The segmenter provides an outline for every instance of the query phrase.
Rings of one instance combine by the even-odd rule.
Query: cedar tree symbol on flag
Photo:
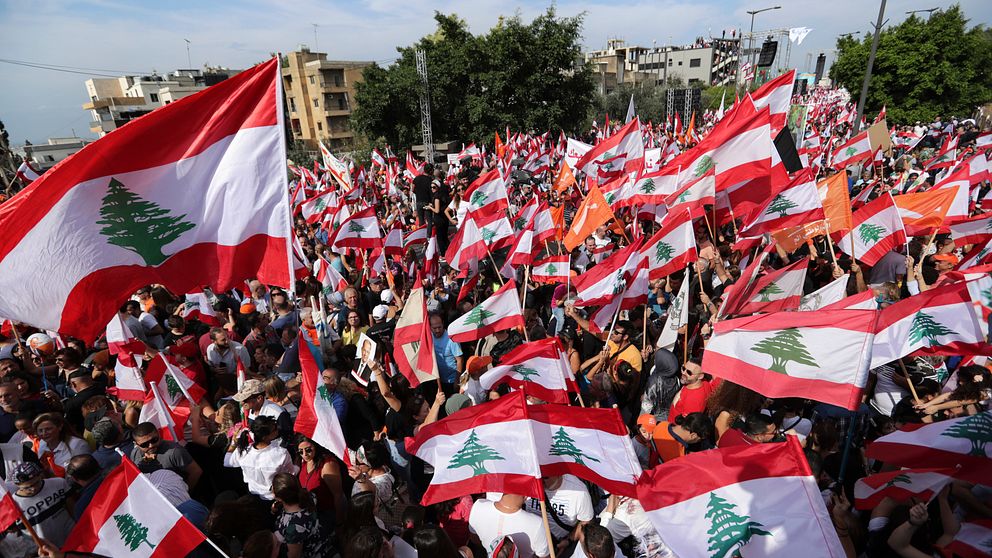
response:
[[[858,229],[858,233],[863,243],[867,244],[870,243],[877,243],[882,238],[887,235],[887,230],[884,226],[868,223],[862,223]]]
[[[780,294],[784,292],[776,283],[772,282],[767,285],[761,289],[758,293],[762,297],[758,300],[761,302],[770,302],[770,295],[776,294]]]
[[[654,183],[653,179],[649,178],[642,182],[639,188],[641,192],[646,193],[644,194],[649,194],[653,193],[656,189],[655,183]],[[992,222],[989,223],[992,225]]]
[[[512,374],[519,375],[525,381],[531,381],[529,377],[539,374],[537,370],[527,367],[522,364],[517,364],[519,365],[515,365],[511,368]]]
[[[555,266],[553,262],[547,266],[547,271],[549,275],[553,275],[557,274],[558,270],[557,266]]]
[[[478,190],[476,190],[473,194],[470,200],[469,204],[477,207],[481,207],[484,203],[488,197],[488,193]]]
[[[113,517],[122,540],[130,549],[133,553],[142,543],[149,545],[152,548],[156,547],[147,540],[148,531],[148,527],[144,526],[129,513],[112,516]]]
[[[791,361],[810,366],[818,366],[802,342],[802,337],[797,328],[785,328],[773,336],[760,341],[750,349],[754,352],[766,354],[772,356],[772,363],[769,370],[787,375],[786,364]]]
[[[480,232],[484,242],[487,246],[491,245],[494,238],[496,234],[496,232],[486,227],[483,227]]]
[[[932,316],[919,310],[914,316],[909,334],[909,340],[913,343],[918,343],[926,338],[928,346],[934,346],[940,344],[937,338],[944,335],[950,335],[956,332],[947,328],[937,321]]]
[[[849,158],[858,153],[858,151],[855,147],[851,146],[853,147],[848,147],[845,151],[845,157]]]
[[[164,375],[167,391],[171,399],[174,400],[182,393],[182,389],[176,381],[172,374],[166,373]]]
[[[447,468],[452,469],[465,466],[471,467],[473,472],[473,476],[477,476],[489,473],[484,466],[484,461],[499,460],[505,460],[495,450],[479,442],[478,436],[473,428],[463,448],[461,449],[452,456]]]
[[[659,241],[656,246],[655,257],[659,264],[669,262],[674,255],[674,247],[663,241]]]
[[[782,218],[786,217],[788,210],[796,207],[798,205],[781,194],[777,194],[770,205],[766,208],[765,213],[767,215],[771,215],[778,212]]]
[[[328,403],[332,403],[332,399],[331,395],[332,395],[325,384],[321,384],[321,385],[317,387],[317,393],[322,399]]]
[[[354,232],[361,233],[366,232],[366,228],[356,221],[351,221],[349,223],[348,232]]]
[[[698,161],[692,175],[696,178],[700,178],[712,169],[715,165],[713,159],[709,155],[705,155]]]
[[[893,478],[887,482],[884,486],[886,488],[891,487],[898,483],[908,484],[912,484],[911,478],[908,475],[902,474]]]
[[[108,242],[136,253],[150,266],[158,265],[168,258],[162,251],[163,247],[178,238],[184,233],[194,228],[194,224],[183,220],[187,215],[171,216],[168,211],[140,197],[126,188],[121,182],[112,178],[110,182],[108,192],[104,197],[99,211],[102,218],[95,223],[103,226],[99,232],[108,237]]]
[[[559,427],[559,429],[552,437],[552,444],[548,453],[553,456],[565,456],[572,457],[577,465],[585,465],[583,458],[590,461],[597,462],[601,460],[585,454],[575,446],[575,442],[564,429],[564,427]]]
[[[705,517],[711,520],[711,528],[706,532],[710,536],[707,541],[709,545],[707,549],[712,552],[711,558],[726,558],[739,555],[737,551],[748,543],[752,536],[771,536],[771,533],[762,529],[764,527],[760,522],[751,521],[749,516],[735,514],[736,505],[731,503],[711,492]]]
[[[485,320],[494,315],[494,313],[485,309],[480,306],[475,306],[469,313],[465,320],[466,324],[472,324],[478,326],[485,325]]]
[[[981,413],[966,419],[952,426],[940,434],[944,436],[967,439],[971,442],[971,448],[968,455],[983,457],[988,457],[986,450],[986,444],[992,443],[992,416],[988,413]]]

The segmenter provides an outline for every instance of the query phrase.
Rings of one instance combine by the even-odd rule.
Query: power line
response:
[[[149,74],[153,72],[141,71],[137,72],[120,70],[67,66],[8,59],[0,59],[0,62],[9,64],[38,69],[68,73],[87,75],[96,75],[108,77],[118,77],[121,75],[136,75]],[[113,74],[105,72],[114,72]]]

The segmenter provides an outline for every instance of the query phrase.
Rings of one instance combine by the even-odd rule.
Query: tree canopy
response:
[[[935,117],[970,116],[977,106],[992,99],[992,30],[980,25],[970,28],[959,5],[954,5],[947,9],[935,12],[927,19],[913,15],[899,25],[882,30],[868,93],[865,112],[871,114],[886,106],[890,123],[911,123],[917,120],[929,122]],[[843,36],[837,40],[838,57],[830,72],[831,77],[857,96],[861,88],[872,38],[868,34],[860,41],[850,36]]]
[[[581,127],[593,101],[593,84],[588,70],[575,64],[583,56],[580,41],[582,16],[559,18],[553,7],[528,24],[518,16],[503,18],[487,34],[473,35],[465,22],[454,15],[435,13],[437,31],[411,46],[398,48],[399,58],[389,67],[373,65],[364,70],[362,82],[356,84],[356,108],[352,116],[353,126],[367,137],[381,137],[396,147],[421,143],[419,96],[421,85],[416,69],[415,49],[425,50],[428,72],[434,141],[466,141],[489,140],[494,132],[506,128],[540,131],[562,129],[570,132]]]

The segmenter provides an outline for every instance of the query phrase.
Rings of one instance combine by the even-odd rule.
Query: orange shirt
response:
[[[667,462],[685,455],[685,446],[683,442],[672,434],[670,430],[671,424],[667,421],[662,421],[658,423],[653,432],[653,443],[657,457],[662,462]],[[653,463],[652,466],[656,465],[658,463]]]

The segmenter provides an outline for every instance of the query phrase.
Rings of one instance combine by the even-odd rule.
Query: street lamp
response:
[[[930,9],[926,9],[907,11],[906,14],[908,15],[912,15],[918,13],[924,13],[924,12],[928,14],[928,20],[932,13],[939,10],[939,8],[932,8]]]
[[[751,19],[749,35],[749,48],[752,52],[749,58],[752,73],[752,77],[757,74],[754,68],[753,36],[754,21],[755,15],[767,11],[781,9],[781,6],[775,6],[754,10],[750,10],[746,12],[751,16]],[[747,83],[750,84],[751,80]]]

